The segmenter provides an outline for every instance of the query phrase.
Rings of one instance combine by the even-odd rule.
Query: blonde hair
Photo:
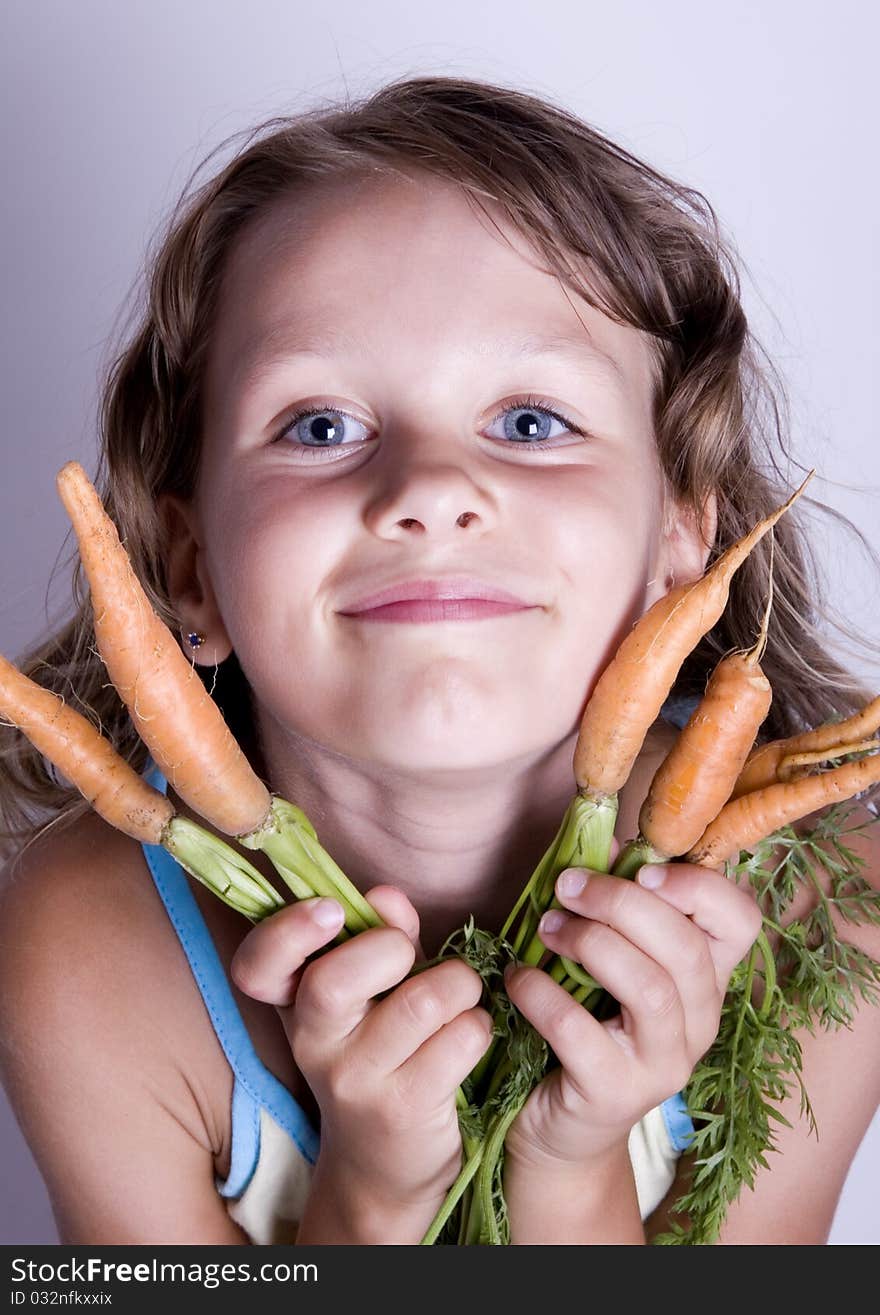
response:
[[[305,191],[319,180],[372,172],[393,175],[419,170],[458,185],[475,207],[489,201],[542,254],[563,283],[605,314],[650,336],[655,366],[653,411],[660,464],[670,491],[701,517],[709,493],[717,495],[717,527],[710,560],[787,497],[805,470],[785,452],[788,405],[783,385],[751,333],[741,304],[737,261],[706,198],[655,170],[563,108],[532,95],[480,81],[434,76],[396,80],[363,99],[267,120],[246,133],[237,150],[217,174],[196,188],[195,178],[239,133],[209,153],[185,188],[159,240],[137,326],[107,372],[100,408],[101,449],[95,482],[155,608],[172,629],[184,626],[165,592],[163,529],[155,507],[162,492],[191,497],[199,466],[204,365],[225,261],[245,226],[278,199]],[[849,520],[805,495],[774,529],[774,604],[763,665],[775,695],[761,739],[776,738],[860,708],[872,693],[828,655],[828,622],[858,647],[869,647],[827,607],[803,519],[806,502],[852,528],[877,564],[877,556]],[[95,649],[90,607],[78,557],[72,554],[75,614],[61,629],[14,660],[21,670],[84,711],[139,772],[148,757]],[[41,815],[71,820],[89,808],[18,731],[4,724],[0,730],[0,843],[33,837]],[[673,693],[698,696],[720,655],[753,645],[767,598],[770,543],[766,537],[735,575],[725,616],[687,659]],[[251,724],[250,692],[234,654],[214,671],[199,668],[237,738],[247,743]],[[781,455],[800,473],[796,480],[780,464]]]

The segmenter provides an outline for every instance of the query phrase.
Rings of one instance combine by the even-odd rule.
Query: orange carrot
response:
[[[574,772],[579,791],[586,796],[614,795],[628,778],[647,732],[656,719],[685,658],[720,617],[728,600],[731,578],[754,546],[800,495],[814,472],[810,472],[796,492],[781,506],[725,551],[699,580],[679,586],[660,599],[635,624],[600,677],[588,701],[582,720],[574,757]]]
[[[747,759],[731,794],[731,800],[776,782],[780,765],[784,758],[803,753],[823,754],[817,759],[838,757],[855,750],[842,747],[864,739],[880,729],[880,694],[859,712],[844,721],[825,723],[817,728],[788,738],[771,741],[754,749]]]
[[[809,767],[818,763],[880,748],[880,739],[870,739],[834,746],[833,750],[826,749],[810,753],[800,753],[784,756],[780,762],[777,772],[777,780],[782,781],[796,780],[809,773]]]
[[[822,808],[855,796],[880,781],[880,753],[815,775],[807,776],[792,782],[771,784],[727,803],[687,855],[686,861],[720,869],[726,861],[737,856],[741,850],[749,850],[780,828]]]
[[[87,800],[108,823],[138,840],[159,845],[174,814],[174,809],[168,798],[145,782],[87,719],[68,705],[56,693],[37,685],[0,654],[0,714],[8,718]]]
[[[250,765],[219,710],[167,626],[154,611],[132,567],[115,526],[81,465],[71,460],[57,473],[57,488],[77,536],[83,566],[90,585],[97,645],[112,681],[156,763],[178,794],[197,812],[225,834],[240,837],[260,828],[270,816],[271,795]]]
[[[639,831],[656,853],[651,862],[684,854],[695,843],[729,798],[731,785],[753,744],[758,729],[766,717],[773,697],[770,684],[760,667],[747,656],[733,654],[719,662],[709,680],[705,694],[656,774],[639,814]]]
[[[58,694],[37,684],[0,655],[0,710],[60,772],[110,825],[139,841],[165,847],[182,866],[223,901],[253,922],[285,906],[283,900],[258,870],[222,840],[190,820],[177,814],[170,799],[147,783],[85,717],[67,705]]]

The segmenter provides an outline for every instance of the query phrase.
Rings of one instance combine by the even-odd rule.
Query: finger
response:
[[[483,984],[479,974],[460,959],[450,959],[423,971],[404,981],[372,1010],[364,1020],[352,1042],[351,1055],[364,1058],[367,1067],[375,1067],[377,1057],[381,1056],[381,1066],[385,1072],[390,1072],[409,1060],[420,1046],[464,1011],[472,1009],[481,999]]]
[[[755,897],[750,887],[739,886],[719,872],[690,863],[672,863],[642,867],[637,878],[638,885],[649,889],[652,893],[690,918],[707,936],[709,949],[715,968],[719,991],[726,992],[732,970],[746,955],[761,929],[763,920]]]
[[[372,998],[397,985],[413,967],[415,951],[410,939],[398,928],[368,928],[352,937],[306,967],[300,981],[295,1010],[290,1021],[290,1036],[305,1060],[312,1060],[336,1049],[376,1005]]]
[[[702,1020],[717,1009],[718,984],[716,968],[706,933],[671,903],[658,899],[653,891],[625,878],[575,869],[559,875],[556,889],[559,902],[582,918],[603,923],[617,931],[663,969],[673,981],[689,1017]],[[569,893],[573,883],[565,879],[573,876],[585,883],[577,894]],[[701,1026],[699,1036],[705,1035]]]
[[[396,1088],[399,1099],[416,1109],[425,1108],[426,1098],[433,1098],[438,1105],[445,1103],[467,1077],[490,1045],[493,1035],[491,1015],[483,1008],[478,1006],[463,1012],[439,1029],[415,1051],[413,1055],[396,1070]]]
[[[717,999],[711,963],[707,954],[709,989],[704,992],[705,997],[688,1017],[675,980],[665,968],[624,934],[603,922],[556,911],[545,915],[538,933],[548,948],[581,964],[621,1005],[624,1034],[616,1040],[630,1043],[641,1061],[650,1066],[667,1065],[672,1059],[687,1054],[687,1041],[692,1030],[701,1040],[709,1030],[710,1038],[717,1026]],[[556,930],[548,930],[549,921],[561,923]]]
[[[374,887],[365,894],[365,898],[387,925],[398,927],[405,932],[414,945],[416,952],[416,962],[424,961],[425,955],[419,938],[420,928],[420,919],[417,911],[403,891],[391,885],[384,884]]]
[[[241,991],[254,999],[281,1007],[289,1005],[297,993],[301,968],[308,958],[334,939],[343,926],[344,915],[341,904],[335,900],[321,898],[298,901],[264,918],[249,931],[238,947],[230,963],[230,975]]]
[[[518,966],[504,972],[507,994],[516,1007],[550,1045],[576,1090],[587,1100],[600,1081],[608,1090],[627,1091],[628,1056],[624,1048],[616,1044],[603,1026],[542,969]]]

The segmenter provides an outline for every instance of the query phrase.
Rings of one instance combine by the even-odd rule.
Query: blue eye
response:
[[[541,447],[549,443],[551,438],[560,437],[558,433],[554,435],[547,432],[547,417],[561,425],[564,431],[586,437],[585,432],[541,398],[529,396],[509,403],[493,419],[493,423],[500,418],[504,418],[503,432],[505,437],[524,447]],[[515,419],[508,419],[511,413],[521,412]]]
[[[346,442],[346,435],[352,424],[366,429],[363,423],[329,403],[298,410],[286,420],[281,430],[274,435],[272,443],[289,437],[302,445],[297,450],[309,454],[329,449],[360,446],[358,442]],[[503,418],[503,438],[521,447],[544,449],[561,434],[549,434],[548,423],[554,421],[562,426],[563,431],[586,437],[586,433],[542,399],[529,395],[507,404],[493,417],[492,424]]]
[[[343,446],[344,430],[352,424],[359,424],[365,429],[362,422],[357,421],[346,413],[336,409],[330,404],[321,404],[315,407],[299,409],[284,424],[282,428],[273,438],[273,442],[281,440],[289,435],[303,444],[305,451],[313,451]],[[306,420],[310,421],[308,425],[301,424]]]

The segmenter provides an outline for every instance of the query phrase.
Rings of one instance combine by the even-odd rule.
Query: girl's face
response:
[[[627,629],[671,583],[701,574],[707,552],[694,527],[670,507],[668,523],[652,428],[650,359],[647,341],[638,331],[617,325],[564,288],[499,216],[503,236],[453,187],[428,178],[325,182],[309,196],[278,204],[242,235],[227,264],[208,364],[200,481],[192,506],[182,506],[170,576],[185,618],[209,637],[199,659],[212,664],[234,650],[252,689],[263,752],[276,774],[294,751],[315,747],[381,768],[437,777],[536,760],[577,730],[586,697]],[[345,614],[353,602],[399,581],[465,575],[503,588],[532,606],[472,620],[377,622]]]

